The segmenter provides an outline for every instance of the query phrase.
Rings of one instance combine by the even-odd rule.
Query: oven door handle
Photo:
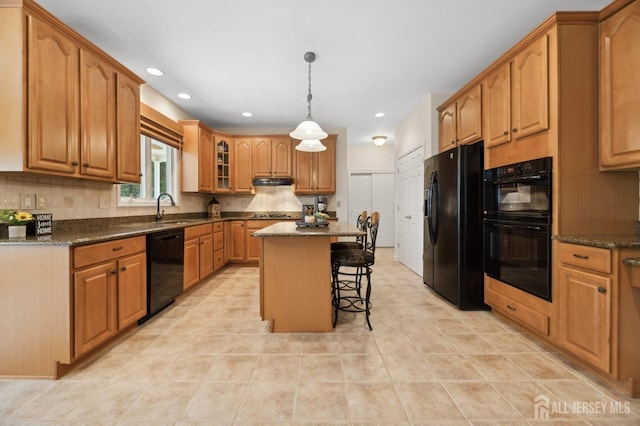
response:
[[[526,225],[518,225],[499,223],[493,223],[493,225],[499,228],[508,229],[522,229],[540,231],[546,231],[547,227],[546,226]]]
[[[526,176],[522,176],[511,178],[488,180],[484,181],[487,183],[497,185],[501,184],[520,183],[532,181],[538,181],[542,179],[547,176],[539,175],[530,175]]]

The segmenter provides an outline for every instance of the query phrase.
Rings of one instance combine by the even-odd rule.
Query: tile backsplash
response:
[[[91,218],[151,215],[156,213],[156,206],[134,207],[117,206],[117,185],[101,182],[57,177],[22,174],[0,174],[0,210],[9,209],[20,209],[32,212],[52,213],[54,220],[83,219]],[[315,196],[295,196],[288,185],[274,187],[257,187],[255,195],[232,195],[180,193],[177,207],[163,206],[167,214],[206,212],[208,203],[213,196],[221,203],[222,211],[251,212],[299,211],[301,204],[314,204]],[[329,196],[329,210],[335,210],[334,196]],[[45,199],[44,208],[36,209],[35,203],[39,200]],[[23,200],[32,204],[31,207],[24,206]]]

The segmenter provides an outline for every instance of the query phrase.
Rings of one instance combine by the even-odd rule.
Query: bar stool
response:
[[[379,213],[375,212],[366,220],[366,227],[367,233],[363,247],[334,250],[331,254],[332,270],[332,305],[334,309],[333,325],[335,329],[339,311],[350,312],[364,312],[368,328],[373,330],[369,319],[371,306],[370,300],[371,290],[371,268],[375,262],[375,247],[379,222]],[[364,298],[361,293],[363,278],[366,278],[366,286]]]
[[[357,237],[355,241],[342,241],[331,243],[331,251],[339,250],[344,249],[362,249],[366,243],[366,233],[365,235]],[[361,231],[366,232],[368,214],[366,209],[357,217],[356,227]]]

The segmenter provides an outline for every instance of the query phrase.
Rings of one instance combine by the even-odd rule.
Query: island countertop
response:
[[[298,227],[295,222],[280,222],[266,227],[251,234],[252,236],[265,238],[266,237],[356,237],[364,235],[364,232],[353,225],[347,223],[330,221],[328,226],[312,227]]]

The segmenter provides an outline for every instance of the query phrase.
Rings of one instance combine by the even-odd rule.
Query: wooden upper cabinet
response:
[[[216,134],[214,137],[214,141],[216,164],[214,175],[214,192],[219,193],[227,193],[231,191],[232,156],[232,139],[228,136]]]
[[[181,184],[183,192],[200,192],[211,193],[214,189],[213,175],[214,171],[214,139],[210,129],[198,120],[183,120],[179,122],[183,127],[182,176]]]
[[[140,183],[141,179],[140,143],[140,86],[136,82],[119,72],[116,76],[116,146],[117,159],[116,180],[123,182]]]
[[[258,177],[292,177],[292,144],[290,139],[286,137],[273,137],[271,138],[254,138],[252,142],[253,144],[253,176]]]
[[[600,103],[599,107],[600,137],[600,161],[602,169],[640,169],[640,24],[640,2],[636,1],[630,4],[600,23],[599,47],[600,55]]]
[[[252,193],[253,189],[252,178],[253,180],[252,167],[252,138],[240,138],[234,140],[233,170],[232,191],[234,193]]]
[[[477,85],[456,98],[449,103],[439,109],[439,151],[442,152],[453,148],[461,144],[467,144],[482,140],[482,85]]]
[[[518,139],[549,129],[549,62],[548,55],[549,47],[548,35],[545,34],[531,43],[522,51],[515,56],[512,65],[513,80],[512,115],[512,130],[513,136]]]
[[[456,140],[457,144],[469,144],[481,140],[483,136],[482,121],[482,86],[478,85],[462,95],[456,102],[456,110],[457,116],[456,121],[457,135]]]
[[[27,168],[54,172],[71,175],[75,174],[80,162],[78,146],[79,130],[79,57],[77,45],[60,31],[34,15],[27,15],[27,41],[28,99],[27,103],[28,123],[27,147],[28,155]]]
[[[112,58],[32,2],[24,1],[0,7],[0,20],[3,32],[0,56],[4,59],[0,90],[3,95],[3,104],[0,108],[0,127],[6,137],[0,140],[0,172],[26,172],[99,180],[113,183],[120,181],[139,182],[139,125],[139,91],[140,79]]]
[[[252,147],[253,151],[252,155],[253,163],[253,175],[256,177],[268,177],[272,176],[271,166],[272,164],[272,146],[271,139],[267,138],[254,138],[252,141]]]
[[[457,117],[456,110],[456,103],[454,102],[444,107],[439,113],[439,148],[441,152],[456,147],[456,121]]]
[[[326,194],[335,193],[336,189],[336,136],[330,136],[320,142],[328,148],[324,151],[318,152],[306,152],[295,150],[294,159],[294,181],[295,179],[294,192],[297,194]]]
[[[116,148],[115,139],[116,134],[115,119],[115,74],[111,66],[91,52],[80,49],[80,83],[81,105],[80,123],[81,133],[80,158],[80,174],[84,175],[111,179],[115,177],[116,163],[115,152]]]
[[[511,63],[508,62],[502,65],[484,80],[483,85],[484,90],[483,103],[485,146],[489,148],[498,145],[511,141]]]

